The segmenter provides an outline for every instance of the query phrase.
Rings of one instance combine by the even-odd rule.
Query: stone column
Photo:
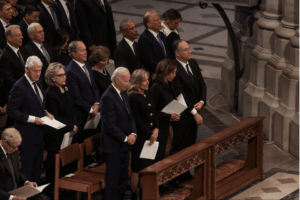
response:
[[[299,8],[299,0],[284,0],[282,3],[283,8],[282,19],[281,23],[275,30],[275,40],[274,44],[275,50],[272,58],[268,60],[268,64],[266,68],[266,91],[259,105],[259,116],[265,116],[266,118],[264,121],[264,133],[271,142],[273,140],[272,129],[272,117],[275,111],[278,107],[280,102],[279,93],[279,78],[286,67],[290,58],[290,54],[287,50],[290,45],[289,41],[292,36],[294,36],[298,27],[299,19],[299,9],[295,12],[294,8]]]
[[[299,108],[299,28],[297,34],[290,39],[290,44],[288,49],[286,53],[290,54],[289,63],[286,68],[284,68],[283,73],[279,78],[279,98],[281,98],[281,102],[278,108],[274,114],[273,125],[273,129],[274,143],[280,148],[287,152],[289,152],[296,157],[297,157],[299,146],[299,140],[296,138],[299,138],[299,122],[296,120],[300,117],[298,112]]]
[[[258,33],[257,44],[252,52],[252,55],[250,59],[250,67],[251,65],[250,74],[250,80],[247,87],[244,92],[243,113],[244,118],[251,116],[256,116],[259,114],[258,109],[260,100],[263,98],[265,92],[266,82],[265,72],[267,64],[267,61],[271,58],[275,48],[274,45],[274,38],[275,36],[274,31],[280,24],[282,9],[282,0],[266,0],[266,10],[263,14],[263,17],[258,20],[258,27],[259,25]]]

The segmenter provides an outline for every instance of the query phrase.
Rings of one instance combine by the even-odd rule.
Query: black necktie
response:
[[[11,158],[10,154],[7,153],[6,156],[7,154],[7,158],[8,162],[11,172],[13,178],[14,188],[15,190],[17,187],[17,182],[16,184],[15,174]]]
[[[42,106],[42,101],[39,91],[37,87],[37,82],[33,82],[34,87],[36,94],[41,106]]]
[[[99,3],[102,9],[105,11],[105,7],[101,0],[98,0]]]
[[[129,112],[127,104],[126,97],[125,99],[126,93],[127,91],[119,93],[121,94],[122,98],[124,104],[127,109],[128,113]]]
[[[137,44],[138,43],[134,42],[133,43],[134,54],[137,55]]]
[[[189,76],[193,84],[195,84],[195,80],[194,77],[189,68],[189,64],[186,64],[186,67],[187,73]]]
[[[20,61],[25,68],[25,66],[24,61],[21,55],[19,50],[18,49],[17,53],[20,60]]]
[[[8,24],[4,27],[7,28],[11,25],[9,24]]]

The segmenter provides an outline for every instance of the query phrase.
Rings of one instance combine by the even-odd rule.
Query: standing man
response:
[[[98,113],[99,105],[99,92],[96,84],[94,78],[91,67],[87,61],[87,54],[86,47],[83,42],[79,41],[74,41],[69,44],[68,50],[70,55],[73,59],[66,67],[66,72],[68,76],[66,84],[70,90],[70,93],[73,98],[75,104],[77,124],[78,124],[78,132],[73,137],[72,143],[82,143],[85,138],[89,137],[89,135],[85,135],[83,129],[86,122],[89,116],[94,117]]]
[[[129,103],[129,99],[126,90],[129,85],[130,75],[129,70],[123,67],[119,67],[114,72],[111,78],[112,79],[112,83],[104,93],[101,98],[100,102],[101,120],[102,131],[99,149],[99,151],[106,153],[106,165],[107,165],[105,177],[106,188],[105,199],[123,200],[127,186],[129,158],[129,145],[133,145],[136,140],[136,128],[134,119],[132,115],[132,111]]]
[[[28,35],[27,29],[30,24],[36,22],[40,21],[39,20],[40,11],[39,10],[36,6],[31,5],[27,5],[25,9],[25,15],[23,19],[23,20],[20,21],[18,25],[19,25],[22,32],[23,38],[22,46],[26,46],[26,45],[30,40],[29,36]]]
[[[7,200],[12,200],[19,199],[19,197],[9,194],[8,192],[18,188],[25,185],[30,185],[37,188],[37,184],[33,182],[29,182],[28,180],[22,173],[19,169],[19,159],[18,148],[21,144],[22,139],[20,133],[14,128],[8,128],[3,131],[1,136],[0,145],[0,175],[1,179],[6,181],[0,183],[0,199]]]
[[[12,8],[11,4],[7,1],[0,1],[0,35],[0,49],[2,49],[3,50],[6,45],[7,41],[6,39],[5,32],[7,28],[9,25],[9,23],[12,18]]]
[[[107,0],[76,0],[75,5],[75,10],[77,18],[79,28],[80,32],[80,37],[83,41],[90,53],[96,46],[101,45],[105,46],[110,49],[111,56],[113,55],[116,47],[116,34],[114,25],[114,21],[112,12],[111,7],[107,2]]]
[[[38,23],[33,23],[31,24],[30,24],[27,31],[31,40],[25,47],[29,54],[32,55],[38,56],[41,60],[43,64],[42,72],[40,77],[42,84],[42,85],[45,90],[48,86],[45,81],[45,74],[47,67],[48,69],[49,64],[56,61],[52,51],[50,45],[45,42],[44,41],[44,30],[42,26]]]
[[[44,148],[43,135],[44,137],[44,122],[40,119],[46,115],[53,120],[53,116],[45,110],[45,96],[44,91],[38,81],[39,81],[42,68],[42,63],[39,58],[35,56],[32,56],[27,59],[25,67],[26,72],[15,84],[11,90],[9,97],[7,109],[7,114],[15,120],[15,127],[20,133],[23,139],[23,142],[20,148],[21,152],[21,163],[22,161],[21,171],[28,179],[33,181],[38,184],[40,179],[42,167]]]
[[[22,33],[18,25],[11,25],[6,29],[5,33],[7,40],[7,44],[4,49],[0,62],[0,71],[4,85],[4,88],[6,96],[5,101],[6,99],[4,108],[6,109],[9,93],[14,84],[18,80],[24,75],[25,71],[25,63],[28,57],[28,53],[25,48],[21,46],[23,37],[22,38]],[[13,126],[14,122],[12,118],[8,117],[6,123],[5,128]]]
[[[159,62],[167,58],[171,59],[173,56],[170,51],[165,39],[165,37],[163,33],[159,31],[162,27],[161,26],[161,20],[158,12],[156,11],[150,11],[146,12],[143,18],[143,23],[146,28],[140,37],[138,42],[142,56],[142,59],[143,63],[150,74],[150,76],[155,73],[156,67]]]
[[[121,22],[120,26],[120,30],[122,33],[124,37],[118,45],[115,51],[114,59],[116,68],[122,66],[128,69],[131,75],[136,69],[140,69],[145,68],[141,62],[141,56],[140,51],[138,45],[134,40],[138,38],[138,34],[135,23],[129,20],[125,20]]]

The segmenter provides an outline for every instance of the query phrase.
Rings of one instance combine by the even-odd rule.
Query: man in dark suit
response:
[[[62,0],[56,0],[53,4],[56,8],[56,12],[58,12],[60,17],[59,19],[60,21],[60,28],[64,28],[68,33],[70,38],[70,41],[79,40],[79,31],[73,3],[72,1]]]
[[[22,33],[19,26],[17,25],[12,25],[7,28],[5,33],[8,41],[3,51],[3,54],[0,61],[0,71],[4,85],[5,92],[6,96],[5,103],[6,105],[3,107],[6,108],[9,93],[11,89],[17,80],[23,76],[25,72],[25,61],[26,61],[28,57],[28,53],[25,48],[21,46],[23,37],[22,38]],[[9,127],[14,125],[14,124],[13,120],[9,117],[8,118],[5,127]]]
[[[3,50],[6,45],[7,42],[5,34],[5,31],[9,25],[9,23],[12,18],[12,8],[11,4],[7,1],[0,1],[0,35],[0,49],[2,49]]]
[[[39,183],[42,168],[44,147],[43,137],[44,135],[44,123],[41,118],[46,115],[53,120],[53,116],[45,110],[45,93],[39,82],[39,80],[42,68],[42,63],[39,58],[35,56],[32,56],[27,59],[25,67],[26,72],[14,85],[10,92],[7,109],[7,114],[15,120],[15,127],[20,133],[23,139],[20,149],[21,153],[21,163],[22,161],[21,171],[28,179]]]
[[[123,200],[126,189],[128,176],[129,154],[129,145],[133,145],[136,140],[136,128],[126,89],[129,85],[130,75],[129,71],[123,67],[119,67],[114,72],[112,76],[112,83],[102,96],[100,102],[101,121],[102,131],[99,149],[99,151],[106,153],[106,165],[107,165],[105,177],[106,188],[105,199]]]
[[[83,42],[79,41],[74,41],[69,44],[68,50],[70,55],[73,59],[66,67],[66,72],[68,75],[66,84],[70,91],[70,93],[73,98],[75,104],[76,114],[76,119],[78,128],[78,132],[73,137],[72,143],[81,142],[90,135],[84,134],[83,128],[89,116],[94,117],[98,113],[99,105],[99,92],[93,76],[92,70],[90,65],[86,62],[87,58],[87,54],[86,47]]]
[[[128,69],[131,74],[137,69],[145,68],[141,62],[141,58],[140,51],[138,45],[134,40],[138,38],[138,34],[135,23],[129,20],[125,20],[121,22],[120,26],[120,30],[122,33],[124,37],[118,45],[115,51],[114,59],[116,68],[122,66]]]
[[[23,37],[23,41],[22,46],[26,46],[26,45],[30,40],[27,30],[28,26],[32,23],[37,22],[39,21],[39,17],[40,13],[39,9],[35,6],[31,5],[27,5],[25,9],[25,15],[23,19],[23,20],[20,21],[18,25],[19,25],[22,32]]]
[[[75,5],[75,10],[77,18],[79,30],[80,30],[80,37],[84,42],[89,51],[92,51],[96,46],[101,45],[105,46],[110,49],[111,56],[113,55],[116,47],[116,34],[114,25],[114,21],[112,12],[111,7],[107,2],[107,0],[76,0]]]
[[[54,6],[52,4],[54,0],[40,0],[42,1],[38,2],[37,6],[40,10],[39,22],[42,26],[44,29],[45,37],[45,41],[49,44],[52,38],[52,37],[56,31],[56,30],[60,28],[59,20],[60,16],[59,16],[57,11],[55,10],[58,9]]]
[[[156,67],[158,63],[166,58],[173,58],[173,56],[166,42],[165,37],[163,33],[159,31],[161,28],[161,20],[158,12],[156,11],[148,11],[150,12],[146,12],[143,19],[143,23],[146,28],[140,37],[138,42],[142,56],[142,61],[144,65],[150,74],[151,76],[155,71]]]
[[[42,26],[38,23],[33,23],[29,25],[28,29],[28,33],[31,40],[25,47],[29,54],[32,55],[38,56],[41,60],[43,64],[42,71],[40,78],[41,81],[44,89],[46,89],[48,86],[45,81],[45,76],[46,68],[47,70],[49,64],[56,61],[52,51],[50,45],[45,42],[44,41],[44,30]]]
[[[0,183],[0,199],[7,200],[15,199],[19,199],[19,197],[12,195],[7,192],[9,192],[25,185],[30,185],[37,188],[37,184],[34,182],[29,182],[28,180],[22,173],[19,169],[19,161],[18,148],[21,144],[22,138],[19,132],[14,128],[8,128],[3,131],[1,136],[0,145],[0,174],[1,180],[5,180]]]

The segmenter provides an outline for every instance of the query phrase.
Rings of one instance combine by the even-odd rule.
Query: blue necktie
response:
[[[42,106],[42,101],[39,91],[37,87],[37,83],[35,82],[33,83],[35,90],[36,94],[41,106]]]
[[[59,25],[58,22],[55,12],[52,6],[50,5],[49,7],[52,15],[56,30],[59,29]]]
[[[158,32],[157,36],[159,43],[164,53],[165,58],[166,58],[166,54],[164,46],[162,41],[159,35],[159,34]]]

